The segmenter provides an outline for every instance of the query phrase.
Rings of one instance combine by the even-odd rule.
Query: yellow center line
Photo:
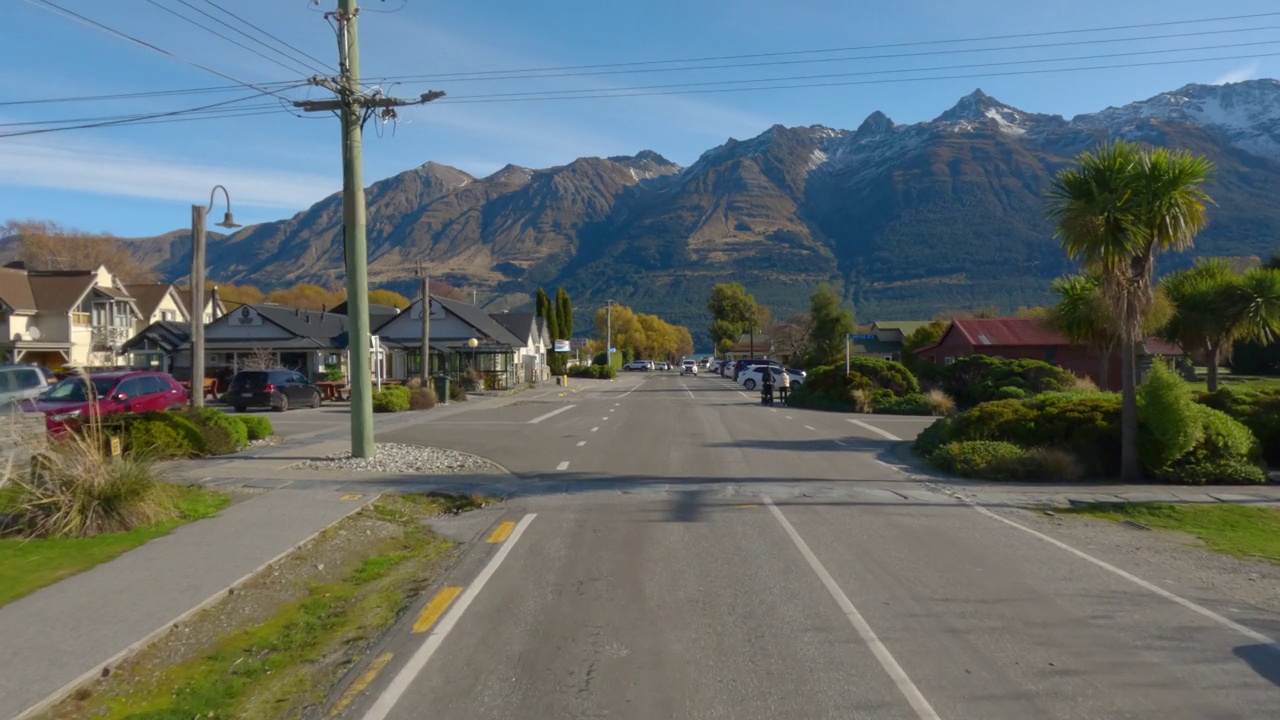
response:
[[[416,634],[428,631],[439,619],[462,591],[463,587],[447,587],[439,591],[436,595],[426,606],[413,626],[412,632]]]
[[[492,533],[487,540],[488,543],[499,543],[504,541],[509,537],[515,526],[515,523],[511,521],[502,522]]]
[[[393,653],[384,653],[373,660],[366,672],[356,679],[335,704],[328,717],[333,718],[340,714],[372,683],[382,669],[393,659]]]

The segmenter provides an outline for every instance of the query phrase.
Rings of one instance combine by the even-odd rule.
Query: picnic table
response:
[[[216,378],[204,378],[203,397],[208,397],[214,399],[218,399],[217,382]],[[191,390],[191,381],[184,380],[179,383],[190,392]]]
[[[336,401],[341,401],[349,399],[349,386],[344,381],[318,381],[314,383],[322,392],[325,400]]]

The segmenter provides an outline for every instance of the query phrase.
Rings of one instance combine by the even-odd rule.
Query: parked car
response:
[[[655,368],[651,361],[643,360],[634,360],[623,365],[623,371],[651,371]]]
[[[744,369],[739,376],[739,383],[747,390],[754,390],[760,385],[763,378],[763,373],[767,370],[773,374],[775,387],[781,375],[785,370],[790,378],[793,387],[803,384],[806,374],[802,371],[791,368],[783,368],[770,365],[757,365]]]
[[[768,365],[776,367],[782,367],[780,363],[762,358],[756,358],[754,359],[744,359],[736,361],[732,366],[732,379],[739,381],[741,372],[745,369],[757,365]]]
[[[33,400],[45,392],[49,390],[49,385],[40,367],[32,365],[16,364],[0,365],[0,411],[8,411],[13,409],[24,400]]]
[[[698,363],[694,360],[690,359],[688,360],[684,360],[681,365],[681,375],[690,374],[697,375],[699,370]]]
[[[132,412],[165,411],[186,405],[189,398],[188,391],[167,373],[144,371],[118,371],[92,374],[87,381],[84,376],[75,375],[60,381],[28,406],[32,410],[42,412],[46,415],[46,427],[55,435],[78,429],[94,411],[101,417]]]
[[[262,371],[240,371],[234,375],[228,388],[227,402],[238,412],[244,412],[250,407],[268,407],[284,413],[293,405],[317,408],[321,406],[323,399],[322,391],[301,374],[291,370],[278,369]]]

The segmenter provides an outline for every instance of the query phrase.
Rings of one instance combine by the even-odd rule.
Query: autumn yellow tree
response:
[[[383,305],[397,308],[402,310],[408,308],[411,302],[408,298],[401,294],[387,289],[377,289],[369,292],[368,297],[371,304]]]
[[[103,265],[125,283],[138,283],[155,282],[160,278],[154,267],[140,263],[121,239],[105,233],[90,233],[66,227],[54,222],[29,220],[25,221],[9,221],[0,227],[0,237],[8,244],[15,245],[18,257],[31,270],[91,270]]]
[[[283,288],[271,291],[265,298],[265,302],[277,304],[293,308],[316,310],[331,308],[341,303],[343,299],[343,294],[311,283],[300,283],[288,288]]]

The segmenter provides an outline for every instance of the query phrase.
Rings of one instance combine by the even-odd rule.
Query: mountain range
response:
[[[408,288],[412,263],[424,259],[433,274],[456,286],[477,290],[495,307],[524,306],[537,286],[564,286],[581,307],[611,299],[701,331],[706,325],[704,303],[711,284],[740,280],[779,316],[807,306],[807,295],[820,283],[830,283],[855,305],[860,320],[926,318],[942,312],[988,307],[1007,311],[1048,301],[1048,281],[1071,270],[1045,217],[1044,193],[1054,173],[1103,140],[1119,137],[1203,153],[1217,165],[1209,191],[1216,203],[1193,252],[1161,259],[1161,271],[1188,265],[1198,255],[1266,256],[1280,247],[1280,80],[1255,80],[1225,85],[1191,85],[1141,101],[1067,119],[1009,107],[977,89],[931,121],[901,125],[877,111],[852,130],[777,125],[750,140],[728,140],[684,168],[649,150],[630,156],[579,159],[557,168],[531,169],[510,165],[482,179],[432,161],[367,188],[370,284]],[[289,219],[248,227],[208,246],[209,274],[220,281],[272,287],[304,280],[337,285],[342,274],[341,201],[337,193]],[[172,278],[187,274],[184,234],[133,243]]]

